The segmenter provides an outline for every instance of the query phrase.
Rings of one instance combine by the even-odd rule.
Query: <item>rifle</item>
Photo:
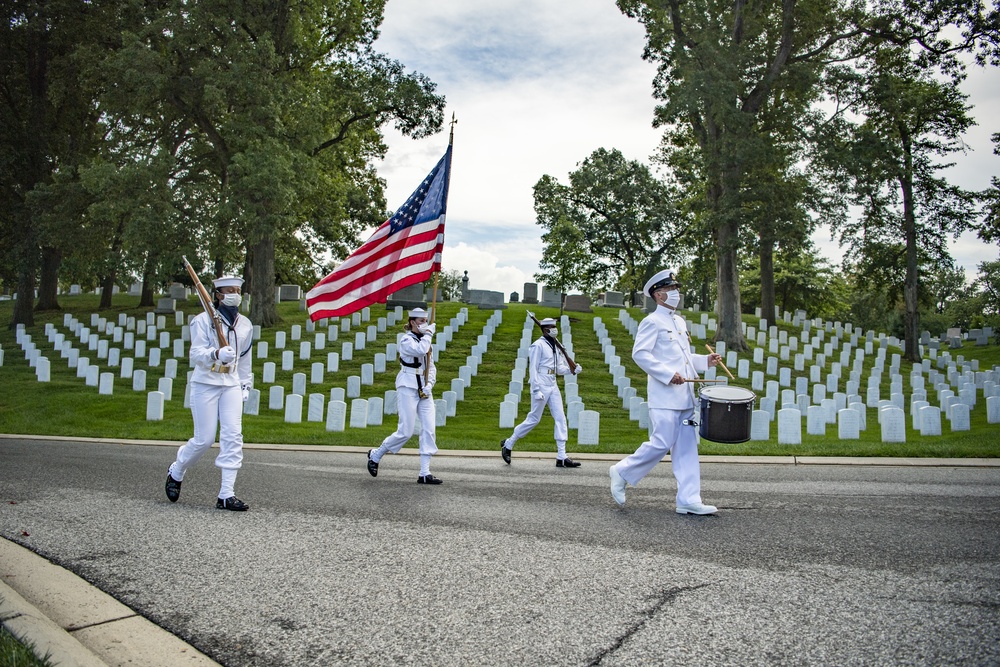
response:
[[[213,322],[217,335],[220,348],[228,346],[229,344],[223,329],[221,317],[215,308],[213,303],[206,289],[202,284],[196,273],[186,257],[182,255],[182,260],[187,271],[192,279],[202,305],[205,311]]]
[[[557,348],[564,356],[569,366],[571,373],[575,374],[577,366],[573,359],[569,356],[564,347],[558,339],[554,337],[551,337]],[[531,311],[528,311],[527,314],[532,320],[544,332],[544,330],[539,321]]]

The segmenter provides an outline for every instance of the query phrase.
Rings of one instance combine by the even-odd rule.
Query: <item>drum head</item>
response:
[[[724,385],[705,387],[701,389],[699,395],[703,398],[715,402],[733,402],[740,403],[752,401],[757,397],[751,390],[740,387]]]

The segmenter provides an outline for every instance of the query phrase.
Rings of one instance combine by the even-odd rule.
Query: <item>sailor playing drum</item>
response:
[[[675,477],[677,481],[676,511],[681,514],[714,514],[718,508],[703,503],[700,491],[700,469],[698,457],[698,432],[694,418],[696,402],[692,383],[686,381],[720,362],[721,356],[717,354],[702,355],[692,353],[686,322],[676,309],[680,301],[679,284],[673,271],[667,270],[656,274],[645,284],[644,291],[656,301],[657,308],[639,324],[632,353],[633,361],[648,374],[647,402],[649,406],[650,440],[644,443],[632,454],[610,468],[611,494],[618,505],[624,505],[626,484],[636,486],[666,454],[670,453]]]

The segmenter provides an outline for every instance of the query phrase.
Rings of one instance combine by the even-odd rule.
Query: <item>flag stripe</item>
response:
[[[373,303],[384,302],[390,294],[426,279],[435,271],[440,271],[448,190],[450,178],[451,145],[445,154],[407,201],[356,250],[330,274],[318,282],[306,295],[308,311],[313,321],[326,317],[347,315]]]
[[[413,233],[401,233],[392,237],[392,241],[370,250],[366,263],[344,269],[344,264],[335,272],[319,283],[307,293],[307,298],[333,293],[339,289],[345,281],[353,280],[358,276],[366,276],[368,272],[392,265],[394,261],[419,251],[428,242],[436,242],[443,229],[443,220],[436,220],[421,225],[419,230],[415,225],[412,229]]]

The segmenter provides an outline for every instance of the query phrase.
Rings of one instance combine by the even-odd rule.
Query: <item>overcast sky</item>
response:
[[[546,173],[566,184],[569,172],[598,148],[618,149],[629,159],[649,163],[662,134],[651,125],[655,103],[650,92],[655,66],[641,59],[645,35],[639,23],[624,16],[610,0],[388,0],[377,49],[434,81],[447,100],[446,118],[457,117],[443,269],[469,272],[471,288],[523,293],[523,283],[534,281],[542,251],[541,229],[534,221],[532,186]],[[957,156],[949,178],[963,187],[980,190],[989,186],[991,175],[1000,174],[1000,158],[993,155],[990,134],[1000,131],[1000,89],[995,72],[977,70],[972,71],[966,86],[979,125],[965,137],[970,153]],[[442,156],[448,142],[447,131],[416,142],[391,130],[386,137],[390,152],[378,171],[387,182],[388,206],[398,208]],[[966,234],[952,246],[953,255],[971,280],[979,262],[998,259],[998,248],[983,243],[973,234]],[[843,255],[826,230],[813,236],[820,251],[836,265]]]

